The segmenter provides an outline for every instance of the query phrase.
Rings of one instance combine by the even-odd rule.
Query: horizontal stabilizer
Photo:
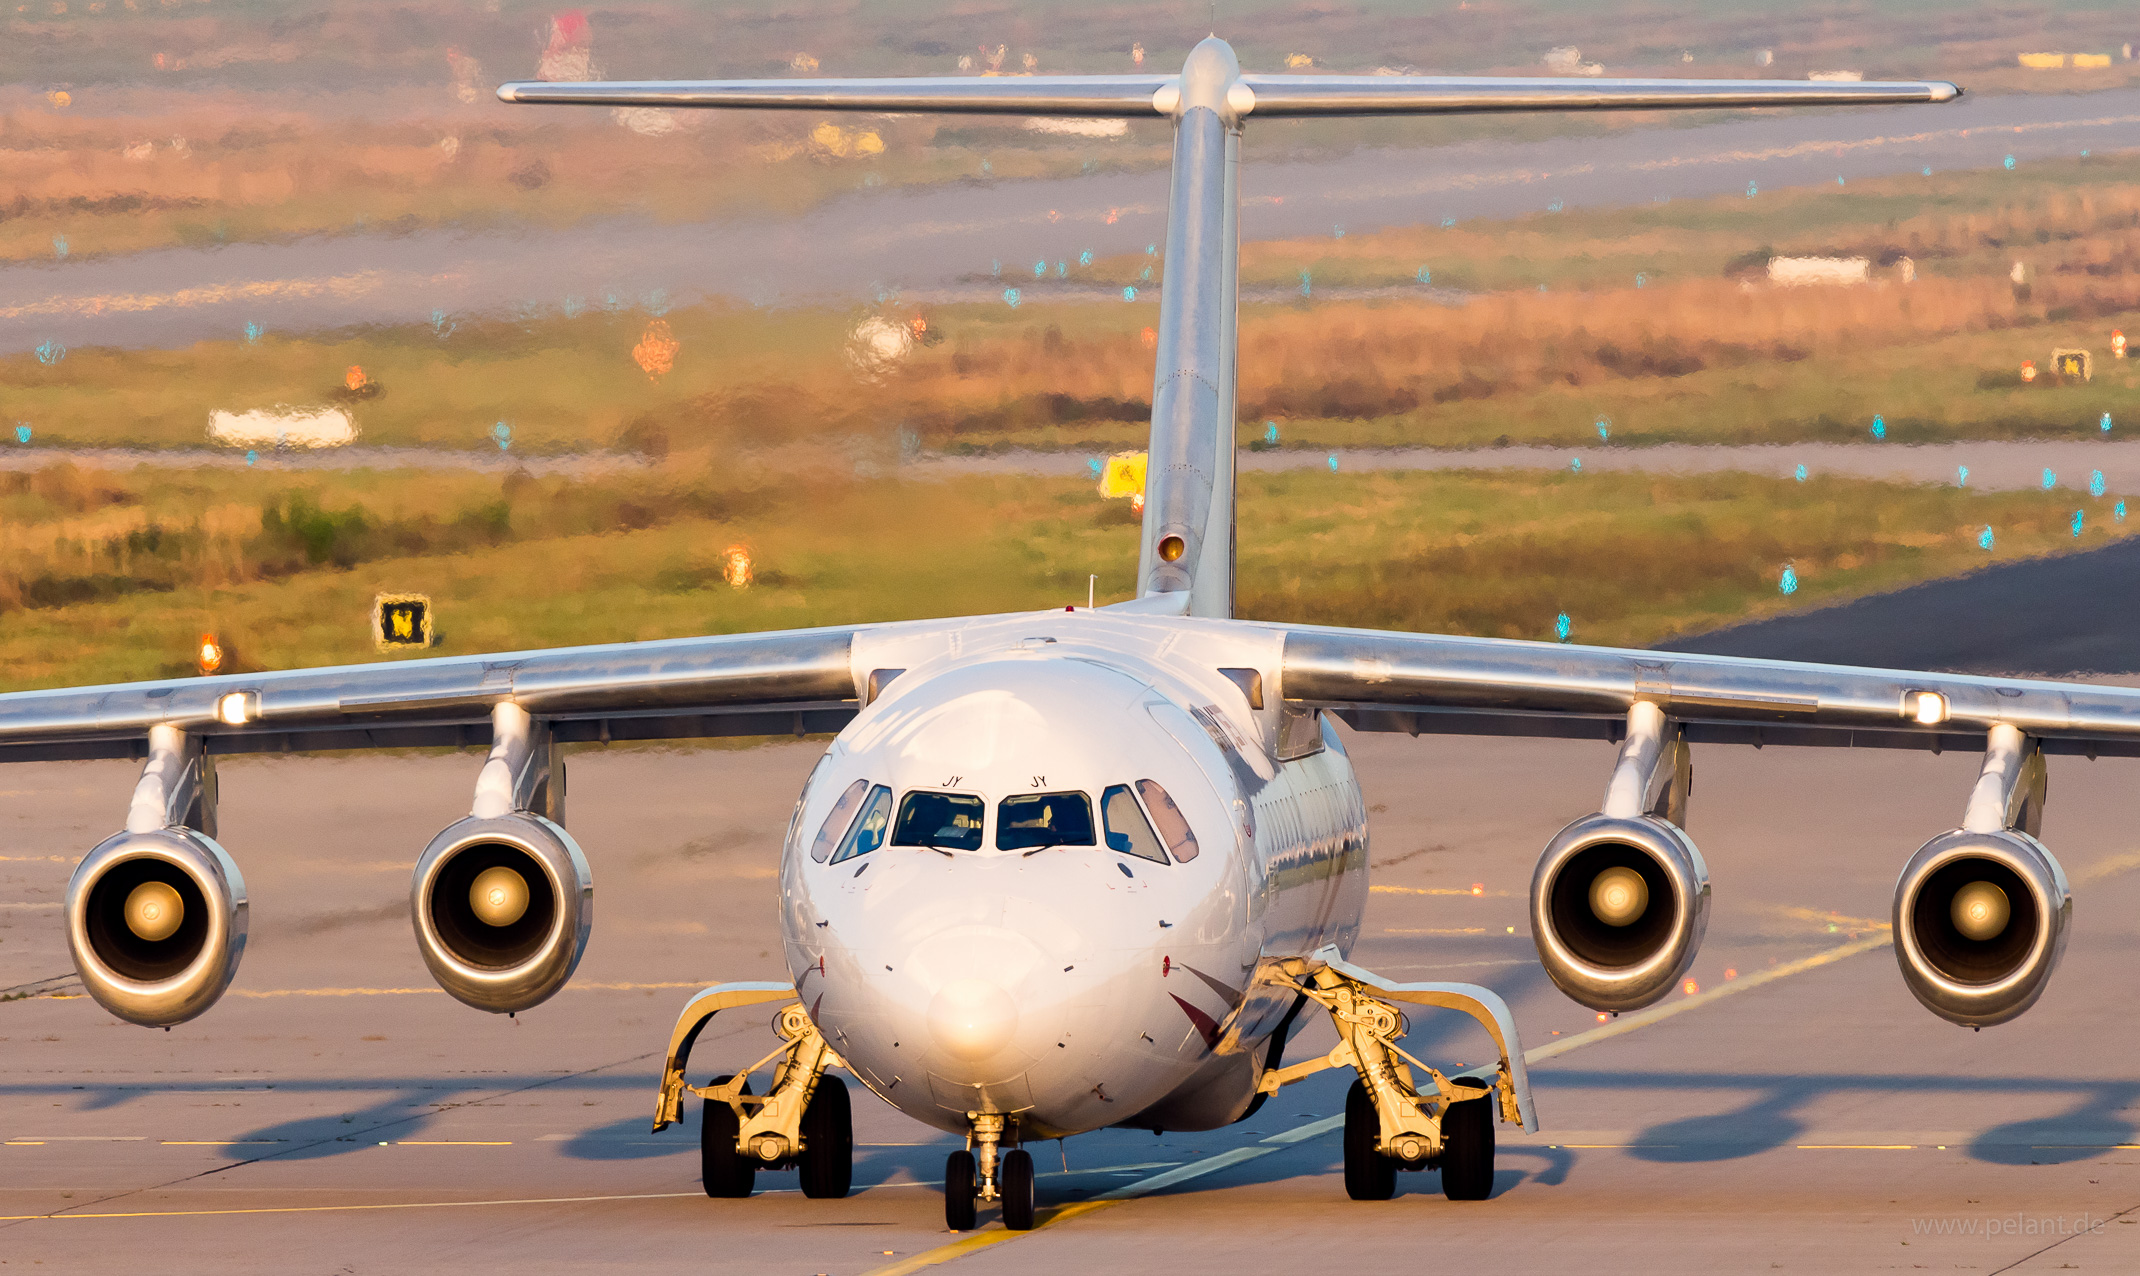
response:
[[[1300,76],[1244,74],[1239,81],[1253,96],[1253,107],[1241,113],[1272,117],[1592,110],[1856,105],[1943,102],[1960,96],[1961,90],[1951,83],[1931,81],[1680,80],[1525,77]]]
[[[930,78],[573,82],[520,82],[501,85],[497,97],[508,103],[582,104],[645,107],[873,111],[1117,117],[1160,116],[1154,95],[1177,78],[1165,75],[1093,76],[934,77]]]
[[[1860,105],[1945,102],[1961,95],[1958,86],[1938,81],[1667,80],[1530,77],[1468,77],[1243,75],[1229,87],[1226,102],[1234,116],[1287,117],[1590,110]],[[504,102],[648,107],[952,113],[1139,118],[1175,115],[1181,100],[1179,76],[974,76],[914,78],[567,82],[514,82],[499,86],[498,97]]]

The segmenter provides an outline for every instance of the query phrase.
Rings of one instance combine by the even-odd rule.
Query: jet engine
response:
[[[1573,822],[1552,839],[1536,867],[1531,888],[1531,923],[1541,964],[1554,983],[1572,999],[1597,1011],[1640,1009],[1666,995],[1690,966],[1705,931],[1709,884],[1703,858],[1681,827],[1693,777],[1687,748],[1654,704],[1639,701],[1630,712],[1627,733],[1602,811]]]
[[[126,829],[98,845],[76,866],[65,901],[69,946],[80,978],[93,999],[115,1016],[140,1025],[168,1027],[194,1018],[212,1006],[234,980],[248,930],[246,888],[234,861],[213,839],[215,804],[214,771],[197,738],[160,724],[151,730],[150,755],[134,794]]]
[[[2062,952],[2072,903],[2063,870],[2038,838],[2046,776],[2040,752],[2016,728],[1993,726],[1984,767],[1961,828],[1932,838],[1908,861],[1899,878],[1892,912],[1897,956],[1906,984],[1924,1007],[1955,1023],[1977,1029],[2018,1017],[2041,996]]]
[[[578,963],[592,928],[592,875],[582,850],[561,825],[564,771],[546,731],[515,705],[503,704],[493,713],[494,747],[479,779],[473,812],[435,836],[417,862],[411,888],[412,919],[421,954],[440,987],[467,1005],[498,1013],[513,1013],[536,1006],[565,985]]]

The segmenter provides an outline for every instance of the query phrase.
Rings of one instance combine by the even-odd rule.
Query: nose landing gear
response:
[[[1018,1147],[999,1155],[1002,1140],[1010,1127],[1005,1115],[993,1113],[967,1113],[970,1124],[969,1148],[952,1153],[947,1160],[945,1179],[945,1211],[947,1227],[955,1231],[971,1230],[976,1226],[977,1201],[1001,1201],[1003,1224],[1011,1231],[1031,1230],[1036,1220],[1035,1174],[1030,1154]]]

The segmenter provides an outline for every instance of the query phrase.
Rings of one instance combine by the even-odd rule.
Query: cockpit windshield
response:
[[[812,846],[811,857],[821,863],[826,861],[830,853],[850,826],[858,809],[870,787],[867,780],[858,779],[847,788],[825,820]]]
[[[902,803],[892,839],[895,846],[918,846],[952,850],[979,850],[982,845],[985,804],[979,796],[927,791],[915,791],[907,794]]]
[[[878,784],[870,793],[868,804],[831,859],[834,864],[868,853],[883,845],[891,811],[891,794],[887,787]]]
[[[1090,801],[1082,791],[1022,795],[1004,799],[999,805],[995,845],[1000,850],[1034,849],[1055,846],[1093,846],[1095,841]]]
[[[1109,849],[1161,864],[1167,863],[1166,851],[1127,785],[1114,785],[1105,790],[1102,800],[1102,813],[1107,833],[1106,841]]]

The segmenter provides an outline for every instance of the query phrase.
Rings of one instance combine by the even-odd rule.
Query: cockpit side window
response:
[[[1167,862],[1165,850],[1127,785],[1114,785],[1104,791],[1102,801],[1102,815],[1106,830],[1106,843],[1110,849],[1162,864]]]
[[[999,850],[1017,850],[1069,845],[1092,846],[1095,841],[1089,797],[1081,791],[1021,795],[1004,799],[999,805],[995,844]]]
[[[828,815],[812,845],[811,856],[814,861],[823,863],[849,827],[869,788],[869,781],[858,779],[845,790]]]
[[[1157,781],[1144,779],[1137,782],[1137,789],[1161,837],[1177,862],[1186,863],[1197,857],[1199,847],[1187,821],[1167,792]]]
[[[903,798],[893,837],[893,845],[930,847],[951,850],[979,850],[982,845],[985,804],[979,796],[929,791],[912,791]]]
[[[891,811],[891,794],[887,787],[880,785],[874,788],[862,813],[830,861],[834,864],[868,853],[883,845]]]

